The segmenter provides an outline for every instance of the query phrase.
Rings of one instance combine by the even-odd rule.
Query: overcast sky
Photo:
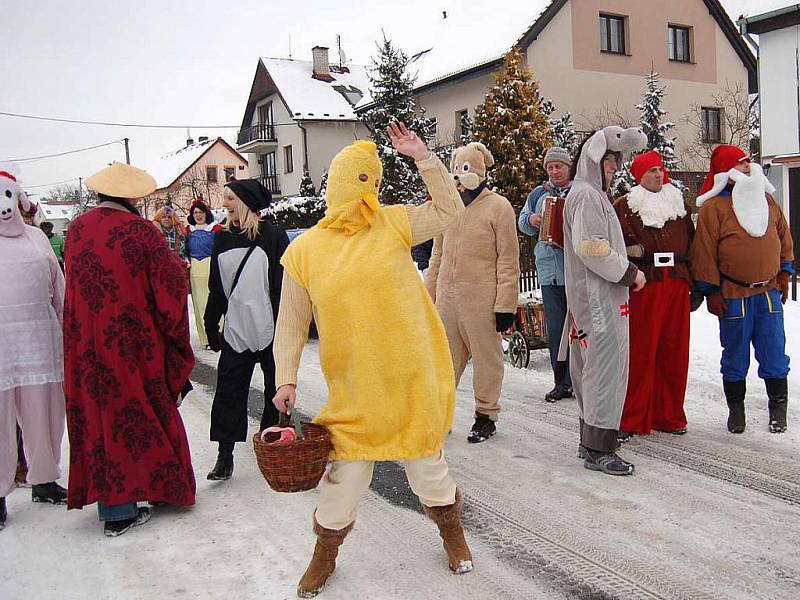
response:
[[[5,0],[0,28],[2,36],[0,112],[116,123],[189,125],[192,137],[221,135],[232,143],[243,113],[259,56],[289,56],[309,60],[312,45],[329,45],[333,61],[338,33],[348,59],[367,65],[382,29],[407,52],[419,51],[426,42],[430,28],[441,16],[441,10],[486,10],[486,3],[463,0],[343,1],[320,0],[142,1],[136,3],[93,0],[36,0],[29,2]],[[51,154],[130,138],[131,163],[145,167],[163,155],[184,145],[186,129],[149,129],[56,123],[0,116],[0,162]],[[45,194],[51,184],[86,177],[114,160],[124,161],[124,146],[119,143],[59,158],[19,163],[24,184],[31,193]],[[722,0],[730,15],[751,14],[793,3],[789,0]],[[228,129],[211,129],[211,125],[230,125]]]

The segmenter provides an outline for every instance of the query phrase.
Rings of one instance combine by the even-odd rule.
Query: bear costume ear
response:
[[[485,166],[488,168],[493,166],[495,163],[493,156],[486,146],[479,142],[473,142],[469,144],[469,146],[479,151],[483,157]]]
[[[453,173],[456,167],[457,159],[457,157],[459,153],[459,149],[457,149],[452,152],[450,160],[450,172]]]

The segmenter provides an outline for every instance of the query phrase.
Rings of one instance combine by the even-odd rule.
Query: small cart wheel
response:
[[[528,368],[530,354],[527,343],[524,337],[519,331],[515,331],[511,336],[508,349],[508,355],[511,363],[514,367],[521,368]]]

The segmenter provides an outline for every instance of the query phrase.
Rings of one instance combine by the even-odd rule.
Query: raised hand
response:
[[[414,133],[409,131],[404,123],[393,121],[387,129],[387,133],[394,148],[401,154],[408,156],[416,161],[425,159],[431,154],[424,142]]]

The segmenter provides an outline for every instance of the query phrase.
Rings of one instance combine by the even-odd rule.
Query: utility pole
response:
[[[125,148],[126,162],[129,166],[130,164],[129,141],[129,138],[125,137],[123,141],[124,141]]]
[[[83,178],[79,177],[78,196],[78,205],[75,217],[84,213],[83,209],[82,188],[82,179]]]

